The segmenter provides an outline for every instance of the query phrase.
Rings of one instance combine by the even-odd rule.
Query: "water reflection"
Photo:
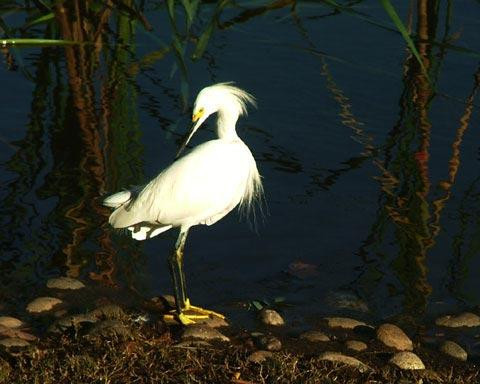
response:
[[[433,289],[429,281],[428,264],[428,254],[441,230],[441,214],[450,197],[460,163],[460,145],[464,134],[469,125],[472,109],[472,104],[478,89],[478,72],[474,75],[475,83],[472,91],[465,101],[465,111],[461,118],[452,145],[452,152],[448,168],[448,179],[439,181],[436,188],[432,188],[430,172],[431,156],[431,138],[433,126],[430,119],[431,107],[436,95],[434,91],[445,52],[441,48],[441,54],[435,53],[431,42],[435,41],[438,23],[438,8],[428,6],[426,1],[418,1],[417,33],[419,37],[417,47],[426,71],[425,73],[413,56],[407,58],[404,67],[404,91],[399,103],[400,109],[399,120],[390,133],[383,151],[384,160],[375,161],[382,174],[378,177],[381,187],[380,202],[377,218],[371,229],[370,234],[359,251],[366,263],[358,284],[369,293],[375,292],[388,276],[381,266],[391,249],[388,245],[393,240],[398,247],[391,263],[396,283],[387,283],[393,296],[402,295],[402,307],[406,313],[416,316],[424,314]]]
[[[269,182],[279,188],[272,192],[274,202],[263,242],[268,243],[261,257],[270,258],[263,276],[269,276],[281,247],[283,269],[296,258],[312,264],[323,264],[324,250],[316,249],[319,260],[308,260],[305,256],[315,252],[299,247],[310,228],[318,226],[318,232],[308,232],[308,236],[337,235],[356,259],[358,270],[346,271],[351,288],[370,301],[379,316],[403,312],[413,316],[424,315],[436,291],[447,289],[453,298],[471,303],[478,299],[471,288],[472,262],[480,251],[478,213],[478,176],[459,182],[460,174],[469,166],[461,157],[478,108],[479,68],[473,76],[473,83],[457,82],[464,100],[441,83],[453,73],[448,60],[454,50],[451,43],[461,37],[451,25],[453,2],[442,3],[420,0],[408,16],[425,72],[414,57],[408,54],[400,67],[376,70],[377,64],[360,66],[345,46],[345,58],[333,55],[325,39],[325,32],[333,28],[332,18],[341,25],[349,25],[348,15],[382,29],[382,43],[393,44],[395,35],[371,16],[356,10],[352,1],[343,7],[290,1],[274,1],[258,6],[224,2],[200,3],[195,10],[180,4],[172,12],[162,3],[153,2],[154,12],[129,1],[122,1],[93,10],[77,2],[63,2],[54,8],[57,23],[41,29],[47,36],[94,43],[79,46],[25,51],[1,50],[7,71],[22,71],[33,83],[29,120],[22,138],[13,143],[3,139],[12,155],[3,168],[8,181],[1,190],[1,233],[6,251],[2,256],[2,284],[14,292],[21,281],[23,300],[31,299],[29,289],[42,284],[48,275],[84,276],[108,286],[136,285],[142,249],[125,237],[115,235],[105,223],[109,212],[100,205],[101,194],[139,183],[153,175],[146,166],[161,167],[160,161],[148,157],[150,125],[160,125],[165,140],[156,142],[154,149],[167,157],[185,129],[182,119],[188,112],[192,78],[225,80],[238,75],[256,80],[264,97],[259,106],[268,111],[246,128],[245,136],[256,148],[257,159],[265,171],[266,190],[269,194]],[[319,122],[299,121],[294,135],[277,115],[291,107],[291,98],[277,99],[270,89],[261,89],[279,71],[278,78],[288,82],[300,59],[304,61],[312,84],[294,84],[331,103],[321,127],[338,127],[336,144],[346,145],[337,153],[311,135],[305,126]],[[398,69],[400,75],[396,121],[377,130],[372,123],[383,108],[364,111],[355,89],[365,85],[345,82],[345,62],[352,73],[369,72],[371,83],[387,82],[396,88],[394,71]],[[371,193],[377,195],[365,209],[362,225],[369,226],[366,236],[355,227],[332,228],[332,223],[305,218],[308,210],[342,215],[324,203],[327,195],[332,194],[352,217],[363,215],[353,201],[339,199]],[[439,132],[440,118],[434,107],[445,100],[464,104],[453,136]],[[429,270],[438,257],[447,259],[448,270],[440,279]],[[264,50],[267,69],[260,73],[261,63],[251,63],[248,54]],[[248,52],[234,56],[229,35],[241,40]],[[250,36],[266,36],[265,28],[278,28],[279,34],[269,34],[269,44],[256,43]],[[291,288],[291,281],[269,282],[279,296]],[[299,225],[289,230],[290,243],[276,233],[288,221]],[[321,288],[322,268],[318,268],[319,274],[307,282],[312,290]],[[285,63],[274,63],[268,53],[283,49],[281,56]],[[161,109],[167,103],[175,119]],[[317,99],[308,108],[323,108]],[[270,96],[281,104],[268,105]],[[319,115],[301,115],[297,116],[318,119]],[[19,297],[7,299],[13,306]],[[148,124],[139,123],[143,113]],[[317,248],[326,244],[315,240]]]

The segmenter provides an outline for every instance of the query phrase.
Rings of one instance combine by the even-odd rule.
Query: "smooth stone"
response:
[[[366,326],[367,324],[361,321],[356,320],[351,318],[343,317],[326,317],[325,320],[326,320],[329,327],[334,328],[353,329],[358,326]]]
[[[452,341],[446,341],[441,344],[440,350],[444,353],[462,361],[466,361],[468,356],[467,352],[459,345],[456,343]]]
[[[401,351],[409,351],[413,350],[413,344],[411,340],[397,325],[391,324],[386,323],[381,325],[377,330],[377,337],[381,342],[387,346],[394,348]]]
[[[402,369],[407,370],[421,370],[425,369],[425,366],[421,359],[415,354],[413,352],[401,351],[403,352],[398,352],[390,359],[390,363],[391,363]]]
[[[9,328],[0,325],[0,335],[5,337],[8,338],[18,338],[29,341],[32,341],[36,340],[36,337],[27,332],[23,331],[19,329]]]
[[[224,319],[220,317],[216,316],[209,316],[208,318],[204,319],[200,319],[196,320],[196,324],[200,324],[205,325],[212,328],[216,328],[225,327],[229,326],[228,322]]]
[[[161,295],[161,297],[172,309],[176,307],[175,298],[173,295],[165,294],[166,295]]]
[[[18,347],[26,347],[30,345],[30,343],[26,340],[16,337],[11,337],[4,339],[0,340],[0,345],[1,345],[7,348]]]
[[[181,338],[182,340],[190,338],[204,340],[218,340],[228,342],[229,338],[224,335],[214,328],[204,325],[199,324],[196,324],[186,327],[182,334]]]
[[[446,315],[439,318],[435,321],[436,325],[448,327],[475,327],[480,326],[480,316],[469,312],[465,312],[456,316],[454,315]]]
[[[322,360],[330,361],[332,362],[345,364],[356,368],[362,373],[372,369],[371,368],[359,360],[353,357],[345,355],[341,353],[337,352],[328,351],[323,353],[318,357]]]
[[[368,348],[367,344],[361,341],[355,340],[347,340],[345,344],[347,348],[355,351],[360,352],[365,350]]]
[[[24,323],[20,320],[16,318],[8,316],[0,316],[0,326],[4,326],[8,328],[18,328],[22,326],[23,324]]]
[[[57,305],[62,303],[62,300],[52,297],[39,297],[34,300],[27,305],[27,311],[31,313],[38,313],[45,312],[49,311]]]
[[[103,319],[101,318],[110,319],[120,319],[124,317],[125,313],[121,307],[115,304],[105,304],[87,313],[90,315],[98,319]]]
[[[303,339],[312,342],[326,342],[330,341],[330,338],[324,333],[320,331],[315,330],[311,330],[303,333],[300,335],[300,339]]]
[[[113,335],[121,337],[127,338],[131,336],[131,332],[121,321],[114,319],[110,319],[108,320],[104,320],[96,324],[90,331],[87,335],[94,336],[99,335],[104,337],[108,337]]]
[[[247,360],[251,362],[257,363],[260,364],[264,362],[269,358],[271,358],[273,357],[273,353],[269,351],[260,350],[255,352],[254,352],[248,356]]]
[[[67,277],[61,277],[57,278],[52,278],[47,281],[47,287],[52,289],[73,290],[77,290],[85,287],[85,285],[80,281],[76,279]]]
[[[202,340],[186,340],[181,342],[174,345],[173,347],[180,348],[197,348],[201,347],[203,348],[207,347],[211,347],[212,345],[206,341]]]
[[[98,318],[89,313],[87,314],[76,314],[67,316],[62,318],[58,320],[49,328],[49,332],[61,332],[71,327],[77,329],[83,323],[94,323],[98,321]]]
[[[285,321],[277,311],[270,309],[262,309],[259,314],[261,320],[264,324],[268,325],[277,326],[281,326],[285,324]]]
[[[273,336],[263,336],[258,339],[258,343],[261,348],[266,350],[269,351],[280,351],[282,347],[282,343],[281,342],[277,337]]]

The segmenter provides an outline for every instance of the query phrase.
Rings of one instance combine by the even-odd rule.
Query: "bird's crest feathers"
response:
[[[248,115],[247,104],[250,104],[255,107],[257,106],[256,101],[254,96],[247,92],[233,85],[233,82],[224,82],[222,83],[218,83],[203,89],[202,92],[213,92],[227,95],[233,98],[233,101],[237,103],[239,107],[240,115]]]

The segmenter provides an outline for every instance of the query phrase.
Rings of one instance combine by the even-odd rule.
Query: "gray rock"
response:
[[[125,313],[121,307],[115,304],[105,304],[89,312],[88,315],[95,317],[98,319],[121,319],[125,317]]]
[[[409,337],[397,326],[393,324],[386,323],[381,325],[377,330],[377,337],[381,342],[387,346],[394,348],[401,351],[409,351],[413,350],[413,344]]]
[[[300,335],[300,339],[303,339],[312,342],[326,342],[330,341],[330,338],[324,333],[320,331],[315,330],[311,330],[304,333]]]
[[[77,314],[66,316],[58,320],[49,328],[49,332],[62,332],[67,329],[72,327],[76,329],[80,328],[84,323],[94,323],[98,321],[98,318],[89,313],[90,314]]]
[[[271,358],[273,357],[273,353],[269,351],[260,350],[255,352],[254,352],[248,356],[247,360],[251,362],[257,363],[260,364],[264,362],[269,358]]]
[[[402,352],[398,352],[390,359],[390,363],[391,363],[402,369],[407,370],[421,370],[425,369],[425,366],[421,359],[415,354],[413,352],[403,351]]]
[[[212,346],[211,344],[205,341],[201,340],[186,340],[181,342],[174,345],[173,347],[180,348],[207,348]]]
[[[173,295],[166,294],[161,296],[160,296],[167,304],[172,309],[176,307],[175,299]]]
[[[205,325],[209,327],[214,328],[226,327],[230,324],[224,319],[220,317],[212,315],[205,319],[197,319],[195,320],[196,324],[200,324]]]
[[[282,347],[282,343],[281,342],[277,337],[273,336],[262,336],[258,339],[258,343],[260,347],[260,348],[265,349],[268,351],[280,351]]]
[[[345,344],[347,348],[355,351],[360,352],[365,350],[368,348],[366,343],[356,340],[347,340]]]
[[[356,320],[351,318],[343,317],[326,317],[325,320],[326,320],[329,327],[334,328],[352,329],[358,326],[366,326],[367,324],[361,321]]]
[[[101,321],[94,326],[87,335],[93,336],[97,336],[97,335],[105,337],[115,336],[124,338],[128,338],[131,336],[131,332],[129,328],[123,324],[120,320],[110,319]]]
[[[284,325],[285,323],[284,319],[281,316],[277,311],[270,309],[262,309],[259,314],[260,318],[263,323],[267,325],[280,326]]]
[[[62,303],[62,300],[52,297],[39,297],[28,304],[26,308],[28,312],[33,313],[40,313],[49,311],[55,307],[56,306]]]
[[[185,328],[182,334],[181,339],[183,340],[191,338],[193,339],[208,340],[218,340],[228,342],[229,338],[224,335],[214,328],[204,325],[199,324],[195,324],[189,326]]]
[[[465,312],[456,316],[454,315],[446,315],[441,317],[437,319],[435,323],[440,326],[451,327],[475,327],[480,326],[480,316],[469,312]]]
[[[24,323],[20,320],[16,318],[8,316],[0,316],[0,326],[3,326],[9,328],[18,328],[22,326],[23,324]]]
[[[29,333],[19,329],[13,328],[8,328],[4,326],[0,325],[0,336],[2,336],[6,338],[17,338],[29,341],[33,341],[37,339],[35,336]]]
[[[9,337],[11,338],[7,338],[0,340],[0,345],[1,345],[7,348],[20,347],[27,347],[31,344],[28,341],[17,337]]]
[[[318,357],[322,360],[324,360],[347,365],[357,368],[362,373],[372,369],[370,367],[354,357],[348,356],[338,352],[327,351],[323,353]]]
[[[441,345],[440,350],[446,354],[451,356],[462,361],[466,361],[468,356],[467,352],[459,345],[456,343],[452,341],[446,341]]]
[[[52,289],[73,290],[77,290],[85,287],[85,285],[80,281],[76,279],[67,277],[60,277],[58,278],[53,278],[48,280],[47,283],[47,287]]]

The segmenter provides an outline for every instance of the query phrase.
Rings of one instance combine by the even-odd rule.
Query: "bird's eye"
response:
[[[194,122],[198,121],[203,115],[204,113],[204,108],[202,107],[203,108],[199,108],[198,111],[193,113],[192,120]]]

